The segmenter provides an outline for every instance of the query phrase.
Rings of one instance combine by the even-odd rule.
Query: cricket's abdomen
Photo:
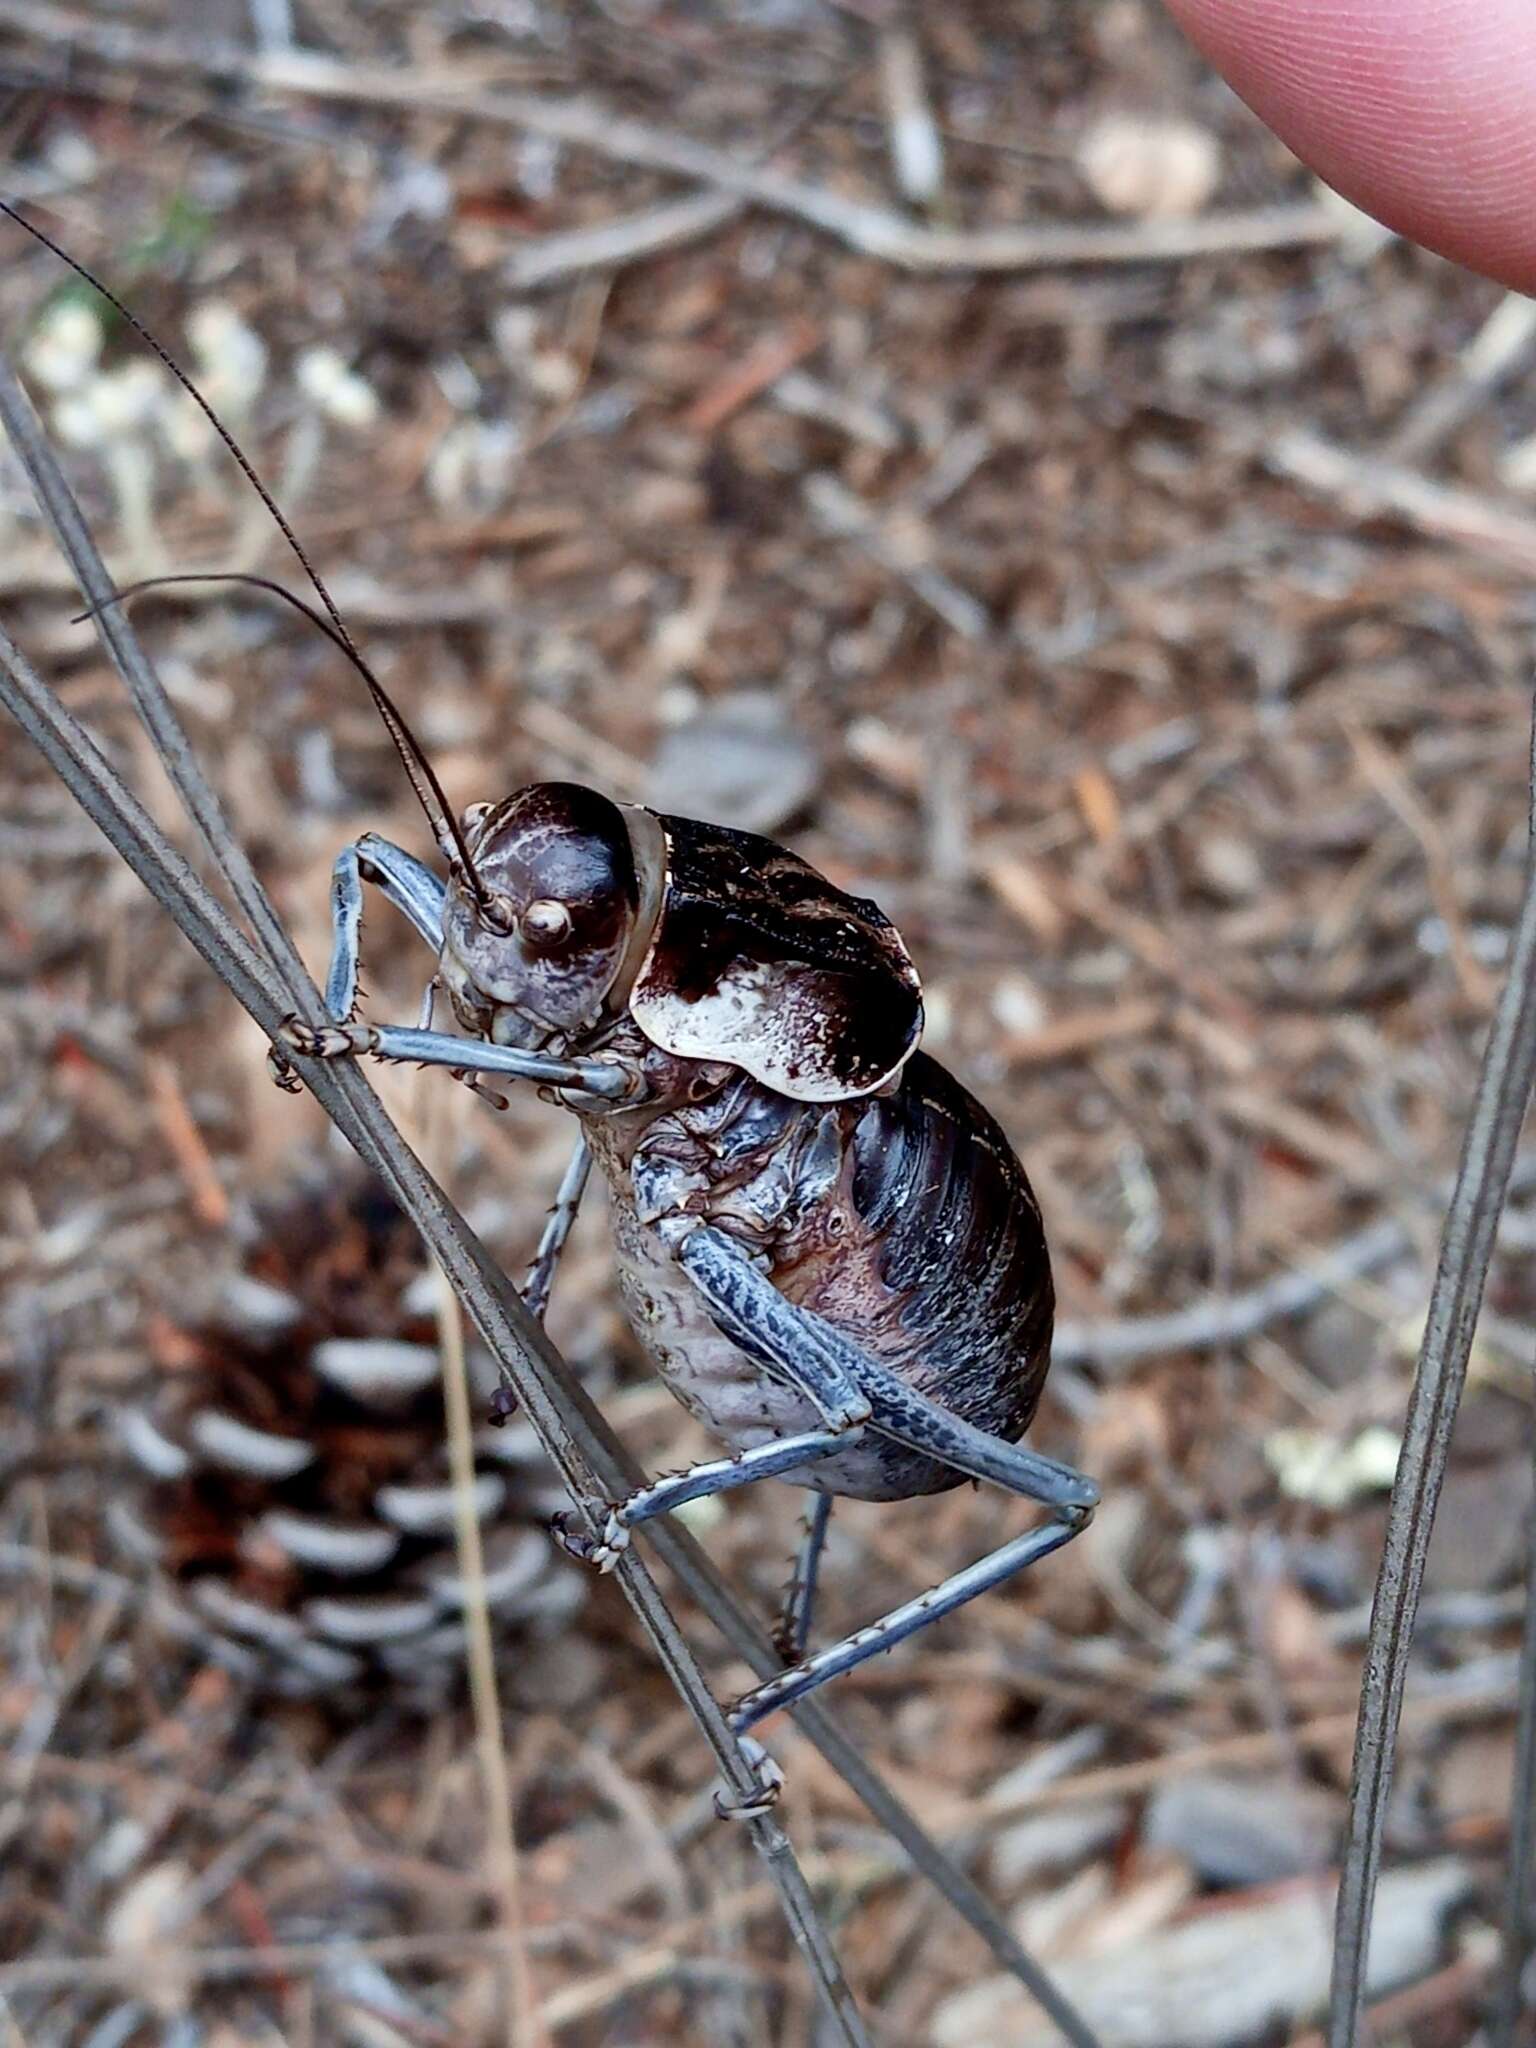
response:
[[[632,1150],[593,1136],[610,1185],[622,1300],[641,1345],[678,1399],[734,1452],[822,1425],[811,1403],[773,1377],[721,1333],[635,1197],[636,1175],[655,1158],[689,1192],[688,1209],[762,1248],[774,1283],[787,1299],[821,1316],[913,1386],[977,1427],[1013,1442],[1034,1413],[1048,1365],[1054,1294],[1039,1212],[1023,1169],[993,1118],[935,1062],[917,1053],[892,1096],[827,1107],[788,1102],[750,1083],[712,1105],[659,1117]],[[859,1442],[792,1475],[819,1490],[879,1501],[936,1492],[959,1482],[951,1468],[868,1431]]]
[[[733,1453],[824,1426],[811,1402],[764,1370],[718,1329],[691,1283],[653,1231],[638,1222],[632,1204],[615,1204],[613,1217],[621,1298],[635,1335],[660,1376],[684,1407]],[[849,1452],[817,1464],[792,1478],[869,1498],[857,1481],[876,1478],[863,1444],[856,1444]],[[834,1475],[856,1483],[830,1487]]]

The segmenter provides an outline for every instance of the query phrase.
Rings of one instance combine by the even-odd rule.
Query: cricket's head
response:
[[[623,1006],[637,953],[649,939],[641,904],[653,893],[643,885],[625,814],[615,802],[581,785],[539,782],[525,787],[498,804],[472,806],[461,822],[479,891],[457,872],[449,881],[440,972],[461,1023],[501,1042],[530,1049],[565,1048],[578,1044]]]

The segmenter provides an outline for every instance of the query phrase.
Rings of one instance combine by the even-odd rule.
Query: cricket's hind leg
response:
[[[729,1717],[739,1735],[775,1709],[794,1703],[838,1675],[879,1654],[1067,1543],[1086,1525],[1100,1496],[1093,1482],[1069,1467],[976,1429],[912,1388],[817,1316],[787,1302],[741,1248],[722,1233],[702,1224],[680,1240],[676,1256],[724,1332],[762,1358],[778,1376],[800,1385],[834,1367],[846,1375],[869,1401],[869,1432],[888,1436],[973,1478],[985,1478],[1052,1510],[1050,1518],[876,1621],[754,1688],[739,1701]]]
[[[573,1529],[566,1514],[555,1517],[553,1526],[566,1550],[604,1572],[612,1569],[638,1524],[692,1501],[784,1474],[847,1447],[862,1434],[859,1424],[841,1428],[806,1432],[773,1440],[733,1456],[699,1463],[685,1471],[645,1484],[608,1509],[601,1532],[593,1537]]]
[[[741,1697],[728,1714],[733,1729],[741,1735],[772,1712],[796,1702],[871,1657],[888,1650],[970,1600],[991,1589],[1062,1546],[1078,1533],[1088,1517],[1084,1514],[1078,1519],[1052,1518],[872,1623],[770,1678]]]
[[[638,1524],[689,1502],[772,1477],[784,1476],[833,1453],[846,1450],[860,1439],[871,1405],[839,1359],[805,1360],[794,1383],[820,1417],[821,1427],[770,1440],[727,1457],[702,1462],[684,1472],[647,1483],[608,1507],[603,1527],[591,1536],[571,1529],[563,1516],[556,1530],[569,1550],[604,1570],[610,1569]]]

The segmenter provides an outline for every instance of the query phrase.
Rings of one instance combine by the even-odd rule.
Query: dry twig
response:
[[[1536,572],[1536,520],[1471,490],[1434,481],[1418,471],[1337,446],[1301,429],[1282,435],[1265,446],[1262,454],[1267,467],[1310,490],[1340,504],[1356,519],[1389,515],[1434,538],[1448,540],[1528,576]]]
[[[1525,1580],[1525,1609],[1519,1681],[1519,1707],[1503,1905],[1503,1956],[1490,2027],[1490,2048],[1512,2048],[1525,2000],[1524,1976],[1532,1953],[1532,1887],[1536,1877],[1536,1519],[1533,1515],[1528,1528]]]
[[[1456,1183],[1446,1221],[1391,1502],[1368,1643],[1356,1745],[1348,1844],[1340,1878],[1328,2040],[1331,2048],[1352,2048],[1358,2037],[1365,1988],[1370,1916],[1380,1865],[1387,1792],[1428,1548],[1491,1254],[1536,1070],[1536,849],[1533,845],[1505,980],[1493,1016]],[[1536,730],[1533,726],[1531,800],[1536,826]]]
[[[1184,219],[959,230],[929,226],[750,163],[677,134],[620,116],[594,103],[482,87],[470,74],[353,65],[314,53],[278,50],[255,52],[105,24],[76,10],[31,0],[0,0],[0,23],[46,39],[53,47],[156,73],[199,75],[222,86],[418,112],[425,108],[524,130],[634,166],[679,177],[819,229],[864,254],[913,272],[1004,272],[1063,266],[1163,262],[1337,242],[1342,231],[1338,210],[1317,201]]]
[[[1160,1353],[1210,1350],[1245,1341],[1272,1325],[1305,1315],[1327,1299],[1347,1291],[1354,1282],[1391,1264],[1414,1247],[1415,1233],[1400,1219],[1387,1215],[1337,1244],[1306,1268],[1278,1275],[1260,1285],[1165,1315],[1058,1324],[1052,1351],[1057,1361],[1072,1364],[1092,1362],[1119,1370],[1142,1358]],[[1518,1159],[1509,1177],[1509,1192],[1518,1193],[1536,1185],[1536,1155]],[[1455,1184],[1447,1184],[1438,1199],[1450,1200]]]

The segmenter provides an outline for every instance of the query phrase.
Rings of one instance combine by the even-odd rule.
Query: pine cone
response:
[[[462,1605],[431,1293],[416,1232],[377,1181],[333,1171],[301,1181],[255,1212],[242,1265],[223,1280],[216,1312],[191,1328],[161,1323],[154,1376],[118,1415],[135,1482],[107,1511],[114,1534],[131,1554],[157,1570],[156,1618],[211,1657],[280,1693],[301,1696],[386,1678],[411,1693],[440,1693],[462,1664]],[[563,1498],[526,1427],[478,1430],[476,1489],[490,1611],[499,1629],[548,1636],[563,1627],[582,1599],[583,1583],[542,1527]],[[471,1354],[472,1398],[483,1415],[492,1382],[488,1359]]]

